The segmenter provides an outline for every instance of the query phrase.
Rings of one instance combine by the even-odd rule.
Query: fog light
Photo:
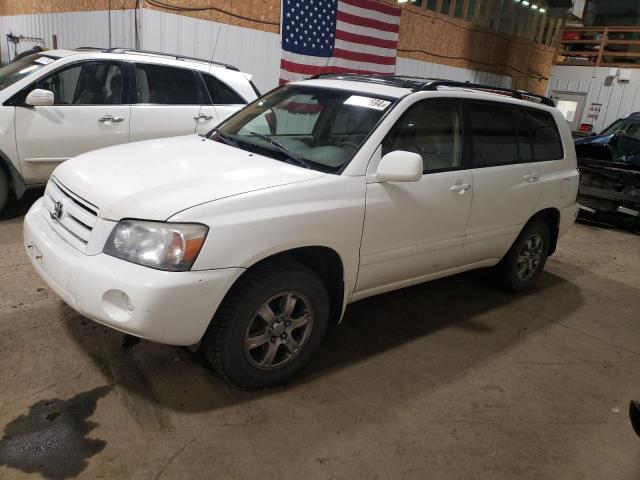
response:
[[[105,292],[102,299],[103,301],[103,308],[110,318],[119,322],[123,322],[130,319],[134,310],[134,306],[130,297],[123,291],[112,289]]]

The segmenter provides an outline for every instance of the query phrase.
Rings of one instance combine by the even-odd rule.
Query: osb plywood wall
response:
[[[405,57],[475,70],[481,70],[513,77],[515,87],[544,94],[552,62],[553,48],[500,34],[479,26],[413,6],[404,6],[401,19],[398,54]],[[280,16],[280,0],[139,0],[145,7],[243,27],[278,33]],[[34,13],[44,13],[133,8],[137,0],[0,0],[0,15],[12,15]]]

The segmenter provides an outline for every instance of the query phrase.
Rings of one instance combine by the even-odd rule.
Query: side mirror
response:
[[[25,103],[30,106],[50,106],[54,104],[54,94],[52,91],[43,89],[34,89],[28,94],[26,98]]]
[[[376,175],[379,180],[385,182],[415,182],[421,179],[423,174],[423,162],[422,158],[419,154],[405,151],[398,150],[388,153],[382,157],[377,170]]]

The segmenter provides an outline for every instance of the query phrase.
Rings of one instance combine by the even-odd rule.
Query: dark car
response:
[[[574,140],[581,175],[578,200],[581,207],[580,214],[582,218],[616,225],[640,231],[640,113],[635,113],[615,121],[600,134]]]

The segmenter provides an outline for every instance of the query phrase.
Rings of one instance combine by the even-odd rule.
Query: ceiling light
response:
[[[539,9],[540,14],[541,13],[545,13],[546,11],[546,9],[541,7]]]
[[[522,3],[522,5],[527,6],[531,5],[530,4],[529,1],[525,0],[523,0]]]
[[[532,4],[531,7],[533,10],[537,10],[538,8],[538,6],[534,4]]]

